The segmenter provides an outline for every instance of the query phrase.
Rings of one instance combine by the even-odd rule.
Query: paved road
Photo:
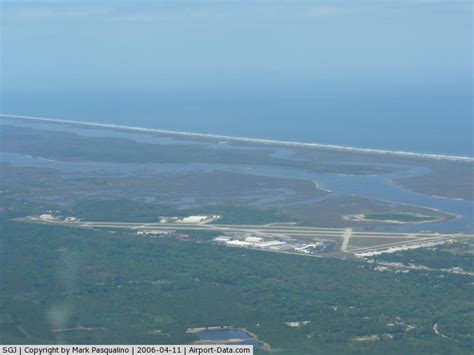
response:
[[[175,223],[148,223],[146,224],[134,223],[96,222],[77,222],[83,226],[98,227],[104,227],[146,229],[158,230],[162,229],[185,230],[203,230],[257,232],[272,234],[270,233],[293,235],[318,235],[335,236],[344,237],[347,233],[348,229],[338,228],[325,228],[315,227],[293,226],[257,225],[239,225],[217,224],[197,224]],[[426,233],[427,232],[413,233],[377,232],[358,232],[350,230],[350,238],[365,237],[369,237],[373,236],[379,238],[407,238],[412,239],[418,237],[435,237],[450,236],[474,238],[474,234],[468,234],[464,233],[452,234]]]
[[[49,221],[45,221],[34,218],[22,219],[32,222],[59,224],[75,227],[90,228],[119,228],[135,230],[152,231],[191,231],[195,230],[210,231],[214,231],[222,233],[249,233],[258,235],[264,237],[278,237],[282,238],[289,237],[295,238],[299,237],[337,240],[341,242],[340,252],[358,253],[370,251],[376,251],[394,247],[407,246],[411,246],[422,243],[443,242],[454,239],[465,238],[474,238],[474,234],[466,233],[449,234],[431,233],[405,233],[383,232],[369,232],[355,231],[350,228],[331,228],[311,227],[295,225],[279,225],[273,224],[263,225],[241,224],[237,225],[231,224],[198,224],[176,223],[139,223],[117,222],[88,222],[84,221],[74,222],[66,222],[57,220]],[[378,240],[379,243],[357,246],[358,242],[351,246],[351,240],[361,238]]]

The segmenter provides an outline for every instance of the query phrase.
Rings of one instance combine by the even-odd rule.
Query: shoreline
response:
[[[100,128],[123,130],[152,134],[158,134],[211,139],[223,141],[228,141],[274,145],[307,148],[313,148],[325,150],[371,154],[421,159],[440,160],[444,160],[474,163],[474,157],[445,155],[413,152],[353,147],[346,146],[292,141],[252,138],[222,135],[158,129],[121,125],[90,122],[31,116],[10,114],[0,113],[0,118],[5,118],[44,122]]]
[[[367,214],[362,214],[344,215],[343,219],[347,221],[361,222],[378,223],[389,224],[410,225],[419,224],[438,223],[450,220],[457,217],[452,215],[444,217],[429,216],[421,215],[420,213],[402,212],[395,212],[393,213],[382,213],[385,214],[411,214],[415,216],[432,217],[431,219],[414,221],[406,221],[390,219],[377,219],[367,218]],[[446,212],[438,211],[444,213]]]

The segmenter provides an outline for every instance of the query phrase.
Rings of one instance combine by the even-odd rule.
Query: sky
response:
[[[471,81],[472,40],[471,25],[471,2],[445,1],[380,1],[372,2],[348,1],[336,2],[314,1],[303,2],[255,1],[163,1],[153,2],[97,1],[2,2],[2,86],[5,90],[25,88],[38,89],[118,88],[154,88],[189,89],[247,87],[300,88],[363,88],[372,85],[407,87],[419,86],[467,88]]]
[[[472,90],[472,2],[452,0],[332,1],[243,0],[103,1],[1,1],[0,111],[22,114],[43,115],[74,119],[93,120],[204,132],[311,141],[362,146],[473,155]],[[418,143],[421,131],[426,133],[425,145]],[[271,119],[273,124],[273,133],[266,127]],[[344,127],[350,132],[340,135]]]

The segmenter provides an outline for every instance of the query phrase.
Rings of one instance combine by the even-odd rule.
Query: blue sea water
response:
[[[405,189],[398,185],[390,183],[391,179],[424,175],[430,171],[426,167],[395,165],[393,166],[407,169],[393,174],[378,176],[360,176],[333,174],[320,174],[305,170],[280,167],[195,163],[184,164],[95,162],[89,161],[80,162],[53,160],[21,154],[3,152],[0,161],[7,163],[23,166],[49,167],[56,169],[64,169],[68,171],[95,170],[108,171],[116,173],[139,172],[155,174],[200,171],[208,172],[217,170],[277,178],[302,180],[311,182],[318,181],[323,188],[333,191],[332,196],[340,194],[345,195],[355,195],[377,200],[388,201],[397,204],[406,204],[440,210],[457,216],[453,219],[442,223],[428,223],[422,225],[423,230],[427,230],[439,232],[460,232],[473,230],[473,202],[425,195]],[[81,135],[99,137],[109,136],[133,139],[139,142],[167,144],[179,144],[181,139],[144,134],[131,133],[127,131],[121,131],[81,128],[50,123],[35,123],[33,127],[49,130],[71,131]],[[383,230],[391,230],[399,232],[412,232],[420,230],[420,225],[397,225],[389,227],[384,226]],[[255,202],[255,206],[272,205],[286,199],[283,191],[280,196],[276,196],[269,198],[263,198]],[[273,156],[288,157],[291,151],[285,148],[275,148]],[[30,127],[32,123],[6,119],[4,124]],[[228,149],[229,145],[215,144],[209,145],[215,149]],[[316,204],[327,197],[312,199]],[[209,144],[202,142],[194,144]]]
[[[229,135],[452,155],[473,156],[472,77],[472,11],[470,1],[302,1],[122,1],[92,0],[88,1],[10,1],[2,9],[2,79],[0,83],[0,111],[6,113]]]
[[[357,93],[326,93],[306,91],[272,91],[185,92],[112,91],[38,92],[7,93],[3,95],[2,112],[29,115],[174,130],[282,140],[288,140],[381,149],[464,156],[473,156],[473,126],[471,97],[464,92],[432,93],[371,92]]]

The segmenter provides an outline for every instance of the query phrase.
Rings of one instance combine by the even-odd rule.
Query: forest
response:
[[[472,340],[468,335],[473,322],[472,279],[468,276],[418,271],[403,273],[376,271],[372,265],[357,261],[328,258],[312,258],[222,247],[216,245],[176,239],[171,237],[149,238],[118,231],[89,230],[6,221],[2,223],[0,256],[2,260],[1,279],[0,339],[1,343],[134,344],[158,344],[191,343],[197,339],[186,333],[186,328],[221,325],[248,329],[271,346],[272,351],[286,354],[349,353],[359,354],[430,353],[469,354],[472,349]],[[289,327],[286,322],[309,321],[306,325],[297,328]],[[435,324],[442,336],[432,331]]]

